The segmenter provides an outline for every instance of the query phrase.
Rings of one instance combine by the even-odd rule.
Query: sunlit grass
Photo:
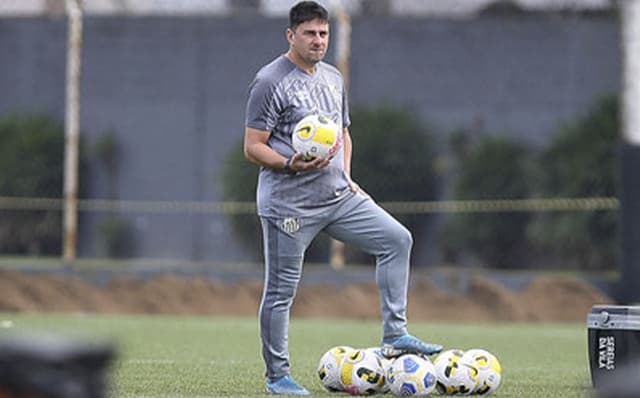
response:
[[[11,326],[0,329],[0,333],[30,331],[62,331],[110,341],[117,345],[118,355],[111,368],[113,397],[264,397],[264,366],[261,359],[257,320],[250,318],[227,318],[66,314],[22,314],[0,313],[0,325]],[[443,344],[448,348],[484,348],[497,355],[503,367],[503,382],[495,397],[578,397],[590,395],[590,385],[586,341],[587,330],[584,324],[481,324],[413,323],[410,331],[425,339]],[[337,396],[323,390],[315,373],[318,359],[327,349],[336,345],[363,347],[375,346],[379,343],[381,327],[380,322],[318,319],[294,319],[291,324],[290,346],[293,375],[317,397],[333,397]]]

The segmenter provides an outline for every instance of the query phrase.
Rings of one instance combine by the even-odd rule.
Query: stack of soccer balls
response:
[[[398,397],[424,397],[436,392],[445,395],[487,395],[496,391],[501,381],[501,367],[497,358],[488,351],[481,349],[472,349],[465,352],[455,349],[445,351],[438,355],[433,362],[428,357],[411,354],[407,354],[389,359],[384,357],[379,348],[354,349],[348,346],[338,346],[330,349],[322,356],[319,362],[317,373],[323,386],[330,392],[346,392],[352,395],[370,395],[389,392]]]

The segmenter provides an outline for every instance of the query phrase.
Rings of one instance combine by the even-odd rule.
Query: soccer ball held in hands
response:
[[[330,158],[336,154],[342,143],[342,134],[340,127],[328,118],[321,115],[314,114],[306,117],[299,121],[295,127],[292,136],[292,144],[295,151],[301,154],[303,159],[309,161],[318,158]]]

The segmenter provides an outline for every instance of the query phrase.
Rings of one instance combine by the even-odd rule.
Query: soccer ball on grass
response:
[[[496,391],[501,382],[501,375],[502,371],[501,366],[497,358],[489,352],[483,349],[472,349],[465,352],[461,359],[461,362],[470,364],[478,370],[478,382],[473,394],[488,395]]]
[[[378,356],[373,352],[365,350],[354,350],[343,357],[340,367],[340,382],[342,389],[352,395],[372,395],[383,391],[385,386],[385,371],[382,362]]]
[[[340,364],[345,355],[355,350],[351,347],[347,346],[337,346],[328,350],[321,358],[318,365],[317,373],[324,388],[331,392],[336,392],[343,391],[340,381]]]
[[[386,379],[386,374],[388,369],[391,365],[393,361],[392,359],[385,357],[382,353],[381,347],[375,347],[365,348],[364,351],[370,352],[379,358],[383,368],[385,376],[385,383],[381,388],[379,392],[383,394],[388,393],[390,389],[390,387]]]
[[[329,158],[335,155],[342,143],[342,134],[339,126],[328,118],[321,115],[314,114],[304,118],[297,123],[292,134],[292,144],[295,151],[301,154],[304,160],[309,161],[318,158]]]
[[[450,349],[439,354],[434,361],[437,383],[436,389],[442,394],[455,395],[469,395],[474,392],[478,383],[478,369],[470,363],[462,361],[464,353],[462,350]]]
[[[423,397],[429,395],[435,390],[437,381],[434,364],[428,358],[412,354],[405,354],[394,359],[387,371],[387,383],[392,394],[398,397]]]

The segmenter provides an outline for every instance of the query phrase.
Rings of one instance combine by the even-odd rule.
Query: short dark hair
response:
[[[289,28],[294,30],[302,23],[317,19],[324,21],[329,21],[329,16],[328,11],[321,5],[314,1],[301,1],[291,8],[289,14]]]

